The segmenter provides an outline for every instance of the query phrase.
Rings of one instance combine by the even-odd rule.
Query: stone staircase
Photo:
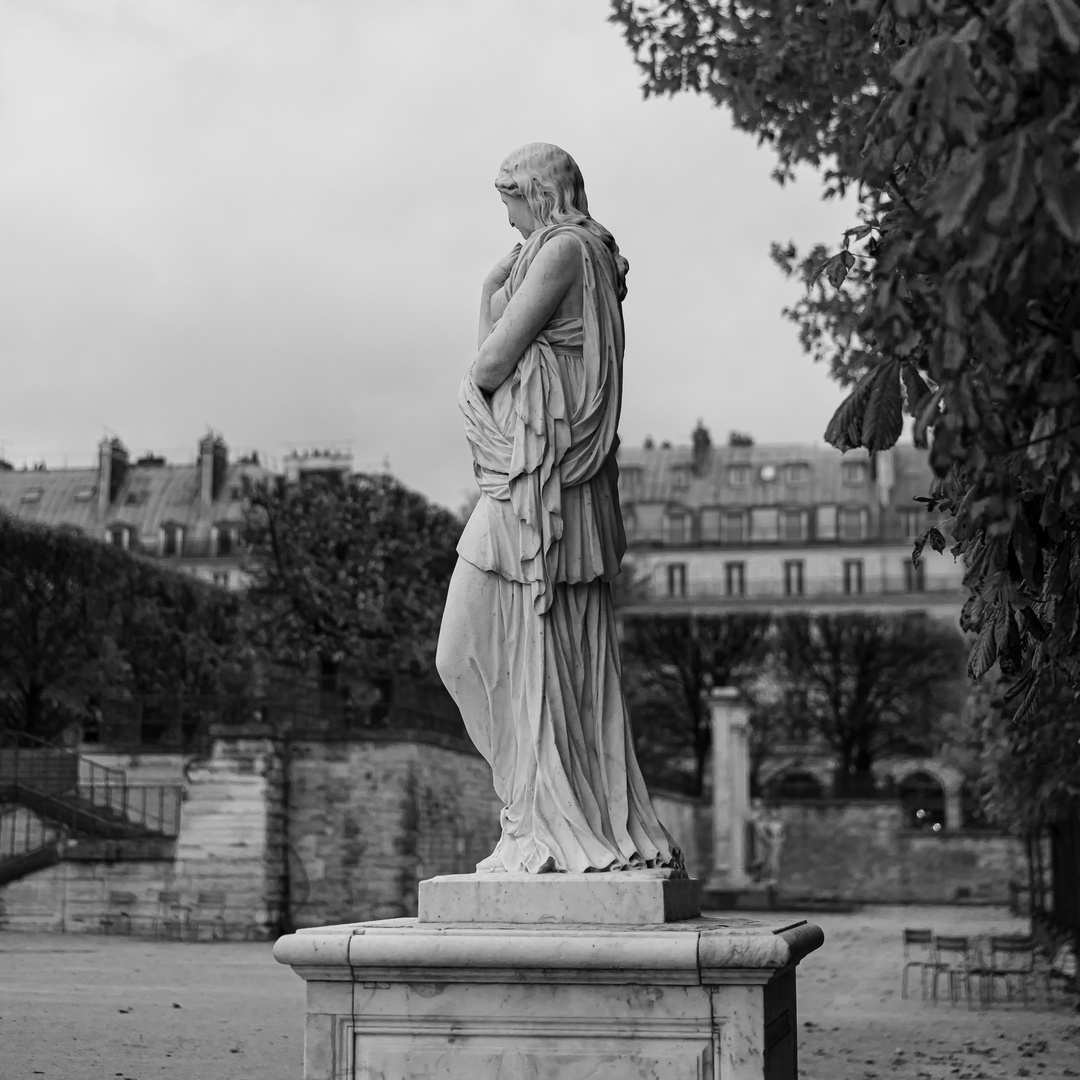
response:
[[[149,789],[128,787],[123,771],[109,768],[62,747],[53,746],[23,733],[0,733],[0,887],[66,859],[119,861],[170,858],[179,826],[179,794],[176,788]]]

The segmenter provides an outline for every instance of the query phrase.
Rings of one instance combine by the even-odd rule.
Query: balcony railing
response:
[[[756,578],[748,573],[741,592],[736,582],[733,587],[724,579],[697,579],[688,573],[684,591],[677,588],[669,590],[662,577],[663,568],[657,570],[657,578],[650,582],[648,596],[653,600],[706,598],[729,600],[733,602],[762,600],[793,601],[816,599],[858,600],[885,596],[914,598],[923,595],[959,594],[964,589],[959,574],[954,578],[928,578],[921,581],[909,581],[897,578],[864,576],[861,583],[856,579],[828,576],[805,577],[801,583],[796,580],[787,582],[782,578]]]
[[[210,538],[186,538],[180,546],[169,546],[159,539],[137,537],[129,534],[126,550],[164,560],[180,561],[194,559],[241,559],[247,552],[247,547],[238,541],[225,545]]]
[[[626,529],[629,547],[659,547],[679,549],[736,549],[815,546],[829,547],[862,544],[913,544],[916,535],[901,527],[886,527],[876,532],[870,531],[821,538],[808,533],[796,533],[762,538],[749,535],[720,538],[703,538],[695,532],[673,533],[667,529],[638,528]]]

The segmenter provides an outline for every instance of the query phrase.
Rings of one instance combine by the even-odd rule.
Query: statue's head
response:
[[[501,165],[494,184],[505,200],[522,200],[531,221],[514,221],[514,207],[508,202],[512,223],[527,236],[531,229],[568,221],[578,222],[589,218],[588,204],[581,172],[573,158],[559,147],[548,143],[537,142],[524,145],[510,154]]]
[[[511,153],[502,163],[494,183],[507,207],[511,224],[527,238],[533,231],[550,225],[567,223],[579,225],[600,239],[609,251],[614,262],[614,282],[619,301],[627,294],[625,280],[629,264],[621,254],[612,234],[590,215],[581,172],[573,158],[555,144],[536,142],[524,145]]]

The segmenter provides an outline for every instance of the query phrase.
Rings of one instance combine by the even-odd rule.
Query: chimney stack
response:
[[[118,437],[107,438],[99,442],[98,499],[98,507],[99,517],[104,518],[109,509],[113,505],[126,477],[129,461],[128,451]]]
[[[227,445],[221,437],[210,432],[199,442],[200,505],[206,510],[221,496],[227,471],[228,459]]]

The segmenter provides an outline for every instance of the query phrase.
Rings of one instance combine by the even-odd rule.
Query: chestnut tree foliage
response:
[[[925,501],[948,516],[946,529],[930,529],[916,543],[916,561],[926,544],[964,559],[969,595],[961,625],[974,636],[968,671],[975,678],[993,669],[1011,682],[1010,709],[1020,721],[1040,722],[1039,696],[1080,680],[1080,8],[1075,0],[613,0],[614,15],[643,72],[645,94],[702,93],[729,109],[736,125],[776,150],[775,178],[784,183],[800,164],[820,169],[827,195],[855,194],[860,221],[830,248],[800,256],[791,246],[773,250],[783,268],[801,277],[807,292],[792,313],[806,347],[852,390],[829,424],[825,438],[838,448],[880,451],[896,443],[909,414],[916,443],[928,446],[936,480]]]
[[[254,577],[249,593],[259,640],[278,664],[331,676],[349,670],[369,676],[406,672],[425,675],[431,670],[446,591],[456,559],[456,544],[463,526],[455,514],[432,503],[388,475],[357,474],[339,483],[310,479],[294,485],[280,479],[248,485],[244,540],[249,544],[248,568]]]

